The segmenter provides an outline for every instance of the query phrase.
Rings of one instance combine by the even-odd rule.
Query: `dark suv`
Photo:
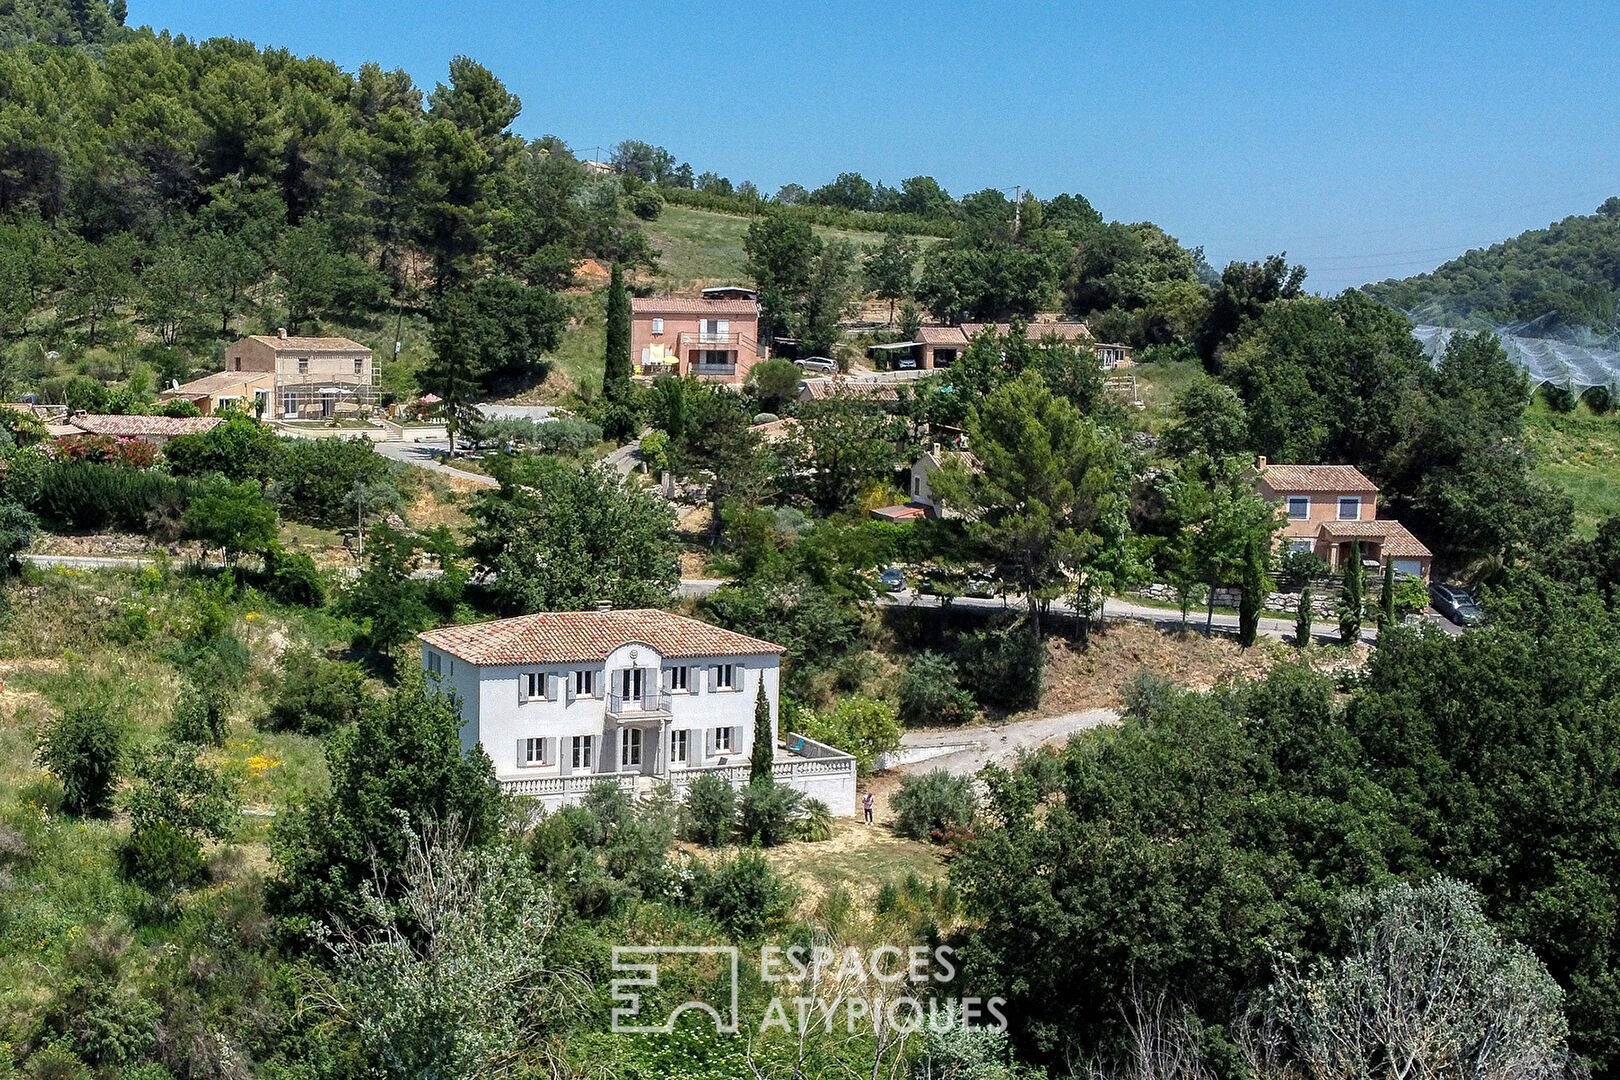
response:
[[[1432,582],[1428,587],[1428,593],[1432,607],[1440,614],[1459,626],[1471,627],[1479,625],[1483,621],[1484,612],[1470,593],[1458,586]]]

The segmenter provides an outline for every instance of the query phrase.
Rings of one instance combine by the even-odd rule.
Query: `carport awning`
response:
[[[909,341],[905,342],[871,345],[870,349],[874,351],[882,351],[905,350],[914,348],[924,344],[921,342]]]

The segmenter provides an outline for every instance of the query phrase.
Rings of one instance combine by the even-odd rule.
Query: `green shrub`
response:
[[[900,727],[895,708],[886,702],[870,698],[853,696],[843,699],[832,711],[818,712],[800,707],[792,710],[788,720],[793,730],[851,754],[856,758],[858,773],[863,776],[870,774],[879,755],[892,752],[899,747]]]
[[[1035,707],[1040,700],[1044,678],[1045,651],[1042,644],[1022,623],[1009,626],[985,629],[966,636],[958,652],[958,669],[967,688],[981,706],[1011,712]]]
[[[302,552],[287,552],[278,544],[269,548],[264,557],[264,577],[261,588],[266,595],[282,604],[315,608],[323,607],[326,597],[326,579],[310,555]]]
[[[730,841],[735,828],[737,812],[737,795],[731,784],[717,775],[706,773],[694,780],[688,789],[685,810],[686,834],[689,839],[706,846],[718,846]]]
[[[156,895],[165,896],[194,886],[203,879],[204,864],[200,842],[172,824],[160,821],[134,830],[121,846],[118,851],[120,870],[124,877]]]
[[[160,824],[172,827],[194,837],[225,841],[231,837],[239,821],[241,808],[238,782],[234,775],[200,757],[197,745],[162,741],[135,752],[130,786],[120,799],[129,816],[133,831],[139,832]]]
[[[90,704],[80,704],[68,708],[60,718],[47,724],[39,737],[36,750],[38,763],[53,774],[62,785],[64,810],[77,815],[103,815],[110,808],[122,761],[126,732],[104,709]]]
[[[259,484],[251,479],[233,483],[218,477],[208,477],[186,507],[184,520],[187,531],[207,549],[218,548],[223,549],[227,563],[234,562],[239,554],[265,552],[276,543],[277,519],[275,508],[263,497]]]
[[[757,938],[789,911],[794,899],[793,887],[774,871],[758,851],[746,849],[716,865],[704,890],[703,903],[710,915],[733,936],[744,940]]]
[[[963,723],[974,715],[975,709],[972,696],[960,687],[955,662],[937,653],[925,651],[914,658],[900,681],[898,719],[905,726],[950,725]]]
[[[56,462],[44,471],[36,499],[30,507],[48,527],[61,531],[105,531],[111,529],[144,533],[151,531],[155,520],[178,517],[192,487],[167,474],[75,460]]]
[[[292,731],[311,736],[320,736],[359,719],[374,697],[373,689],[358,665],[329,659],[306,650],[290,650],[282,656],[279,677],[263,727],[277,731]]]
[[[967,828],[972,822],[976,813],[978,799],[970,779],[952,775],[942,770],[934,770],[925,774],[908,774],[902,778],[901,785],[890,801],[894,829],[902,835],[915,839],[942,841]]]
[[[231,481],[264,480],[271,476],[277,458],[283,450],[283,443],[270,428],[240,413],[233,413],[206,432],[174,437],[165,444],[163,453],[170,472],[177,476],[202,477],[217,473]],[[328,440],[306,440],[302,445],[325,442]]]
[[[200,410],[195,403],[187,399],[173,399],[161,404],[156,411],[158,415],[176,418],[196,418],[202,415]]]
[[[320,439],[287,440],[274,459],[271,475],[283,515],[291,520],[324,527],[354,526],[356,511],[353,495],[358,487],[369,492],[366,509],[373,512],[386,506],[390,490],[395,504],[400,496],[390,483],[393,475],[390,462],[379,453],[370,439]]]
[[[185,678],[166,732],[174,741],[222,746],[229,727],[228,711],[233,695],[229,686],[215,679],[201,680]]]
[[[768,778],[752,780],[743,790],[738,803],[738,831],[743,841],[765,847],[777,846],[793,838],[796,820],[801,810],[802,796],[797,792]]]
[[[824,801],[814,798],[805,800],[803,807],[803,815],[798,822],[798,832],[801,839],[811,842],[823,842],[831,839],[833,834],[833,818],[829,807]]]
[[[538,424],[535,439],[535,447],[544,452],[576,456],[603,442],[603,430],[601,426],[581,417],[560,417]]]

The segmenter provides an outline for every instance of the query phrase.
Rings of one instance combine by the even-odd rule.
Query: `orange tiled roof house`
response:
[[[738,788],[748,782],[755,739],[767,740],[773,750],[773,778],[826,803],[836,816],[854,813],[855,761],[850,755],[792,733],[780,744],[775,737],[781,648],[771,643],[657,609],[542,613],[421,633],[423,667],[440,688],[453,692],[460,712],[462,747],[483,746],[504,789],[552,808],[573,802],[604,780],[635,796],[665,789],[679,799],[698,775],[716,775]],[[755,732],[755,705],[762,691],[769,708],[770,728]]]
[[[1256,465],[1256,486],[1262,495],[1277,502],[1286,522],[1279,541],[1285,552],[1310,551],[1336,569],[1349,557],[1353,543],[1359,540],[1363,558],[1383,564],[1386,559],[1393,561],[1395,571],[1429,581],[1432,558],[1430,551],[1398,521],[1377,518],[1378,487],[1355,467],[1346,465],[1273,465],[1261,456]]]
[[[638,297],[631,300],[631,351],[634,374],[641,376],[694,374],[711,381],[742,384],[751,368],[768,354],[758,340],[759,305],[755,299],[741,295],[717,297]]]

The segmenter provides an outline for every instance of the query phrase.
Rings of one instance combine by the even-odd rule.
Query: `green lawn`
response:
[[[654,248],[659,251],[660,272],[657,279],[659,286],[676,292],[716,284],[731,284],[747,280],[743,242],[752,218],[674,205],[667,205],[656,221],[645,223],[644,228]],[[846,239],[862,248],[874,247],[883,239],[880,233],[835,229],[816,226],[815,231],[818,236]],[[931,242],[929,238],[921,238],[924,244]]]
[[[1197,360],[1164,360],[1160,359],[1140,364],[1122,373],[1135,375],[1138,396],[1147,408],[1140,418],[1143,429],[1158,434],[1172,421],[1171,406],[1175,398],[1204,372],[1201,365]]]
[[[1585,538],[1593,535],[1600,520],[1620,513],[1620,414],[1594,415],[1582,404],[1568,414],[1556,413],[1537,397],[1525,413],[1524,440],[1536,458],[1535,474],[1564,488],[1575,502],[1577,532]]]

